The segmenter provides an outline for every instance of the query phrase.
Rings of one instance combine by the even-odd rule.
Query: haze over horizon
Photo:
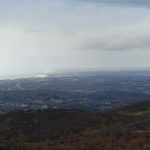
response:
[[[54,0],[0,0],[0,76],[20,74],[33,74],[47,71],[64,70],[86,70],[90,69],[107,70],[130,69],[128,70],[137,69],[149,69],[150,59],[150,29],[149,31],[150,23],[150,1],[146,0]]]

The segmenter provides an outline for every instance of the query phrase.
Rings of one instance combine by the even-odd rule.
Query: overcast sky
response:
[[[101,70],[106,69],[132,69],[139,68],[141,69],[150,68],[150,0],[0,0],[0,75],[11,74],[29,74],[48,71],[68,69],[97,69]]]

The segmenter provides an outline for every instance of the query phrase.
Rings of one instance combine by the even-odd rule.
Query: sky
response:
[[[0,0],[0,75],[23,74],[32,74],[42,72],[49,72],[57,70],[86,70],[95,69],[99,70],[138,69],[150,69],[150,0]]]

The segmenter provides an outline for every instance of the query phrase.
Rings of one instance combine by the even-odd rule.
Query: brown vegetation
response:
[[[144,102],[139,104],[135,104],[118,110],[102,113],[94,113],[86,112],[78,110],[50,110],[28,111],[13,112],[6,114],[1,114],[0,119],[0,150],[150,150],[150,123],[150,114],[149,112],[150,102]]]

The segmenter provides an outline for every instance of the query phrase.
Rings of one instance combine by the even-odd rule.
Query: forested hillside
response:
[[[150,138],[150,101],[135,104],[120,109],[107,112],[99,113],[94,113],[78,110],[57,110],[19,111],[14,112],[4,113],[0,115],[0,149],[3,150],[92,150],[150,150],[150,143],[149,145]]]

